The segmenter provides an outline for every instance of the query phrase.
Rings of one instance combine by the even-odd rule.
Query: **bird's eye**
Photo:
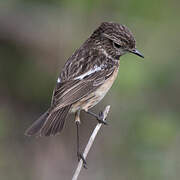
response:
[[[121,48],[121,45],[117,44],[118,43],[113,42],[114,47],[118,49]]]

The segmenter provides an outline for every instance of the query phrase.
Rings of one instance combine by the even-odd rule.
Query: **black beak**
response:
[[[136,49],[132,50],[129,52],[132,53],[140,57],[144,58],[144,56]]]

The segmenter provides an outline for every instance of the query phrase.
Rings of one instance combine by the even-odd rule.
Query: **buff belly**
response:
[[[79,110],[84,110],[86,111],[94,106],[102,100],[108,91],[111,87],[117,76],[118,72],[118,67],[114,72],[112,76],[105,81],[97,90],[87,96],[83,98],[79,101],[72,105],[71,110],[69,111],[73,112],[73,113],[78,111]]]

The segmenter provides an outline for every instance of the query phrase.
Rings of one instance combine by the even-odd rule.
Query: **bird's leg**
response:
[[[79,146],[80,142],[79,144],[79,132],[80,118],[80,111],[78,111],[77,113],[76,111],[75,117],[75,121],[77,129],[77,154],[78,160],[79,162],[82,158],[83,164],[83,166],[86,170],[87,168],[87,164],[85,158],[84,159],[82,152],[81,154],[79,148],[80,150]]]
[[[96,114],[88,110],[85,111],[85,112],[90,115],[96,118],[98,122],[103,124],[107,125],[107,122],[105,121],[104,120],[103,112],[101,111],[100,110],[99,115]]]

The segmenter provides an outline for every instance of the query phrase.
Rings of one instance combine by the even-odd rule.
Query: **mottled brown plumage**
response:
[[[135,40],[132,33],[128,29],[126,26],[115,23],[104,22],[100,25],[84,43],[80,48],[76,50],[72,56],[68,59],[64,66],[61,72],[57,81],[57,84],[54,90],[52,98],[51,105],[47,112],[40,117],[26,132],[27,135],[46,136],[55,135],[61,131],[64,125],[65,120],[68,112],[76,112],[82,110],[88,111],[92,107],[98,103],[105,95],[113,83],[116,78],[118,72],[119,64],[119,58],[124,54],[130,52],[142,57],[143,57],[136,49],[135,44]]]

